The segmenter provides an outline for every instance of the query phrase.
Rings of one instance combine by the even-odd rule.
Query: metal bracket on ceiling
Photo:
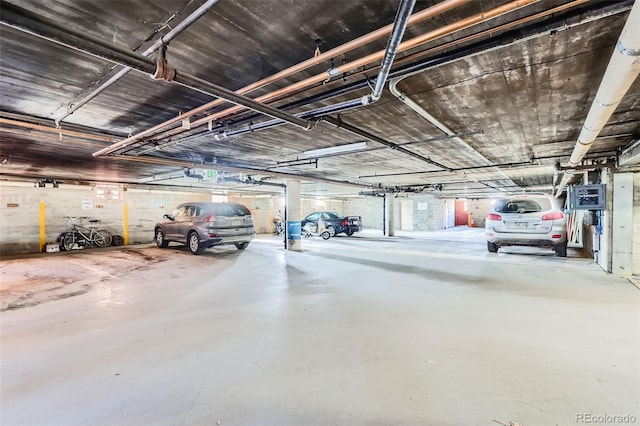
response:
[[[321,55],[320,45],[322,41],[321,39],[317,39],[315,40],[316,46],[316,48],[314,52],[314,57],[316,61],[317,64],[318,62],[317,57]]]
[[[154,74],[150,75],[152,79],[157,80],[164,80],[170,82],[175,78],[176,72],[175,68],[169,66],[166,57],[166,50],[167,46],[165,44],[161,44],[158,50],[158,54],[155,60],[156,65],[156,69]]]

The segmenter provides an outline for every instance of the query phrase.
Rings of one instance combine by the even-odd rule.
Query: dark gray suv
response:
[[[166,248],[170,242],[176,242],[184,244],[188,247],[192,254],[201,254],[206,248],[216,245],[233,244],[240,250],[245,249],[255,234],[253,220],[250,210],[241,204],[231,203],[195,202],[181,204],[169,214],[164,214],[164,219],[155,225],[155,240],[159,248]]]

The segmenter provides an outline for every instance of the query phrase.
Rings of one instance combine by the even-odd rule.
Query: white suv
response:
[[[487,240],[487,247],[489,252],[496,253],[501,246],[517,245],[522,246],[548,247],[554,249],[558,257],[566,257],[567,249],[567,227],[565,215],[552,195],[536,194],[520,194],[498,199],[486,219],[485,228]]]

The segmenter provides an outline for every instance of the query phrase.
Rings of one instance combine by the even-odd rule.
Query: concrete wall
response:
[[[0,187],[0,255],[35,252],[41,251],[46,243],[54,243],[60,233],[67,230],[67,216],[82,216],[100,220],[100,228],[105,229],[116,235],[127,236],[129,244],[153,242],[153,229],[156,222],[180,203],[191,201],[211,201],[212,193],[208,190],[163,187],[163,188],[146,187],[129,188],[125,191],[118,185],[108,186],[64,185],[54,189],[50,184],[42,188],[27,182],[1,182]],[[360,197],[349,199],[327,199],[302,197],[301,202],[301,218],[288,218],[296,221],[314,211],[323,210],[336,211],[345,215],[358,215],[362,217],[364,230],[383,230],[383,197]],[[452,218],[453,212],[453,200],[441,200],[429,195],[412,196],[400,199],[413,201],[413,230],[418,231],[438,230],[447,227],[447,211]],[[273,216],[284,211],[284,196],[277,194],[257,194],[229,193],[227,201],[245,204],[252,212],[257,233],[273,233]],[[100,198],[98,190],[117,191],[117,198]],[[44,241],[41,247],[40,231],[41,210],[44,227]],[[399,229],[400,222],[399,207],[396,203],[396,220],[395,229]],[[388,196],[386,201],[398,203],[399,198]]]
[[[610,273],[612,272],[612,257],[613,227],[612,223],[613,201],[613,181],[612,174],[606,169],[602,169],[601,174],[600,181],[606,185],[606,206],[601,215],[601,224],[602,234],[599,239],[600,246],[600,250],[596,260],[603,270]]]
[[[273,218],[280,213],[284,218],[284,195],[262,194],[231,194],[227,197],[229,202],[236,202],[244,205],[251,210],[254,222],[256,233],[261,234],[273,233]]]
[[[158,220],[162,218],[163,214],[171,212],[180,203],[199,201],[207,202],[211,201],[211,192],[204,190],[167,190],[145,189],[130,189],[123,193],[123,199],[118,203],[123,210],[126,203],[128,214],[128,224],[129,244],[150,242],[153,241],[154,231],[154,227]],[[118,232],[122,235],[123,229]]]
[[[412,201],[413,209],[412,214],[414,231],[429,231],[443,229],[447,226],[447,204],[449,204],[449,210],[451,215],[453,215],[453,204],[452,200],[446,200],[438,199],[430,195],[410,195],[406,197],[395,198],[392,194],[388,194],[386,198],[387,208],[388,210],[388,203],[395,202],[395,229],[399,231],[401,218],[400,201],[404,200],[408,200]],[[349,215],[358,215],[362,217],[364,229],[371,230],[379,230],[381,233],[383,229],[384,207],[384,202],[382,197],[362,197],[348,200],[343,211]]]
[[[614,173],[613,178],[614,190],[612,224],[612,272],[616,274],[626,275],[630,275],[634,268],[634,263],[632,254],[634,242],[634,178],[633,173]]]
[[[496,200],[488,199],[481,199],[477,200],[468,200],[469,211],[476,227],[484,228],[487,216],[493,205]]]
[[[443,229],[445,225],[445,201],[429,195],[423,195],[421,196],[412,196],[408,197],[413,201],[413,230],[418,231],[430,231]],[[396,216],[396,230],[399,226],[399,213]],[[397,209],[398,213],[401,210]]]
[[[35,187],[30,183],[14,182],[3,182],[0,186],[0,195],[2,199],[0,206],[0,254],[28,253],[41,251],[40,230],[41,210],[44,227],[44,243],[54,243],[59,234],[67,229],[68,220],[65,216],[82,216],[100,220],[99,227],[121,236],[125,236],[125,208],[128,224],[127,231],[130,244],[149,242],[153,241],[153,228],[156,221],[180,203],[190,201],[211,201],[211,191],[186,191],[134,189],[123,191],[118,186],[108,187],[61,184],[57,189],[48,184],[45,188]],[[96,190],[101,189],[119,191],[119,199],[101,199]]]

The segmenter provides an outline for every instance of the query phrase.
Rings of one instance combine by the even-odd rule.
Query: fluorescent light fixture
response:
[[[356,143],[336,146],[325,148],[309,150],[303,152],[303,157],[316,157],[340,153],[355,151],[365,149],[367,148],[367,142],[358,142]]]

